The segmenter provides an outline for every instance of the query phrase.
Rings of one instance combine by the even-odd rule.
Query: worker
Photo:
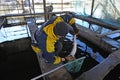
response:
[[[68,56],[64,58],[59,57],[58,54],[62,49],[62,43],[60,41],[61,38],[65,37],[68,32],[69,32],[70,28],[72,28],[75,35],[78,34],[78,30],[79,31],[76,26],[75,24],[75,20],[72,15],[73,14],[68,14],[67,12],[67,14],[59,16],[55,16],[44,23],[41,27],[42,28],[38,28],[35,33],[35,38],[37,42],[38,46],[42,51],[42,56],[46,61],[46,62],[54,64],[58,64],[63,61],[68,60],[68,61],[72,59],[72,56]]]

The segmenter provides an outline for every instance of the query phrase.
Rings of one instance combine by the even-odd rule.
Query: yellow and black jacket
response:
[[[59,56],[55,56],[56,52],[55,54],[55,44],[58,40],[59,39],[54,33],[53,29],[56,25],[56,23],[63,21],[67,22],[69,24],[73,27],[74,30],[76,30],[75,24],[75,20],[72,16],[71,14],[65,14],[67,15],[57,16],[56,16],[51,19],[43,24],[41,29],[38,29],[35,34],[35,36],[36,40],[39,45],[39,47],[42,51],[42,54],[45,59],[49,62],[55,64],[57,64],[61,62],[61,58]]]

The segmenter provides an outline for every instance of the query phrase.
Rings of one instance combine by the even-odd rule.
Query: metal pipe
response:
[[[90,15],[92,18],[93,13],[94,1],[95,0],[92,0],[91,12],[91,15]]]
[[[44,12],[45,21],[47,21],[47,17],[46,8],[46,0],[43,0],[43,4]]]
[[[7,14],[0,16],[1,17],[11,17],[18,16],[22,16],[35,15],[43,15],[44,13],[42,11],[41,13],[37,13],[33,14],[28,13],[22,14],[23,13],[19,14]],[[68,13],[70,11],[60,11],[62,12],[58,11],[60,12],[50,12],[50,14],[57,14]]]
[[[34,0],[32,0],[32,6],[33,4],[32,9],[34,13],[34,18],[35,16],[35,7],[34,3],[35,5]]]
[[[75,18],[80,19],[84,21],[86,21],[92,24],[94,24],[107,28],[112,30],[116,30],[120,29],[119,23],[118,25],[115,25],[111,23],[107,23],[102,20],[92,17],[81,15],[77,15],[73,14]]]
[[[63,12],[63,0],[61,0],[61,5],[62,3],[61,8]]]
[[[91,17],[93,16],[93,10],[94,4],[94,0],[92,0],[91,12],[90,18]],[[89,23],[89,29],[91,27],[91,23]]]
[[[30,14],[32,14],[31,8],[31,4],[30,0],[28,0],[29,8]]]

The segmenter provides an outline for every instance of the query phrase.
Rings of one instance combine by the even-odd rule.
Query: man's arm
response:
[[[79,30],[76,25],[75,23],[75,19],[72,14],[68,13],[65,15],[63,15],[61,16],[65,22],[66,22],[72,26],[72,30],[70,27],[69,29],[73,31],[74,34],[78,34]]]

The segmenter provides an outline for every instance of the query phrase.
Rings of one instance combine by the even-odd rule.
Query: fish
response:
[[[75,57],[75,54],[77,50],[77,46],[76,39],[76,35],[74,35],[73,43],[73,47],[70,53],[71,56],[72,54],[72,57]]]

